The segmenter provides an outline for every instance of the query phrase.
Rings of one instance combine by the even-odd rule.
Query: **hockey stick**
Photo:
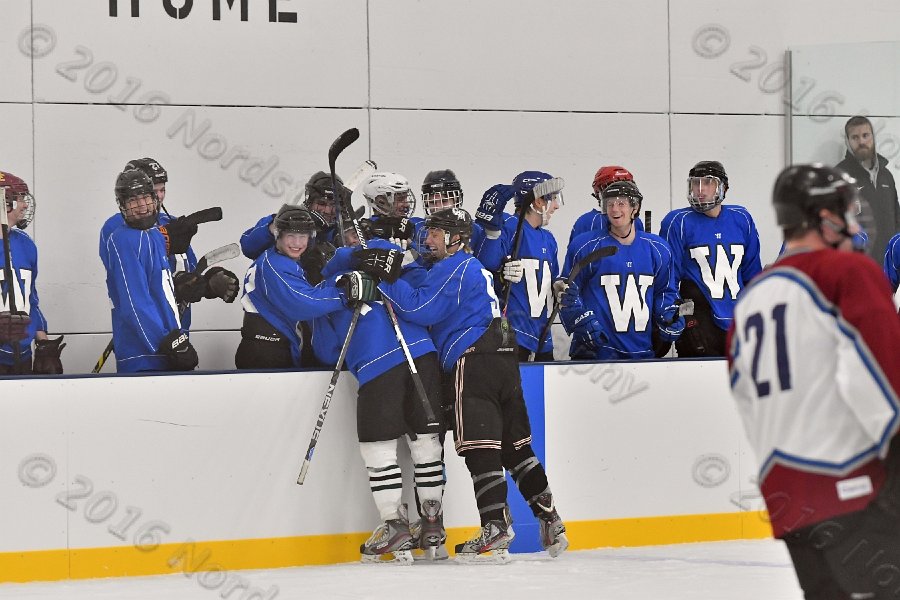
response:
[[[320,434],[324,424],[325,417],[329,408],[344,361],[362,309],[362,302],[356,306],[336,364],[319,413],[297,481],[298,486],[303,484]]]
[[[210,266],[236,257],[240,255],[240,246],[236,243],[231,243],[213,250],[201,257],[198,262],[194,272],[200,275]],[[105,364],[109,356],[113,351],[113,341],[111,338],[91,372],[92,373],[99,373]],[[179,318],[183,315],[185,307],[180,309]],[[213,209],[204,209],[208,211]],[[221,214],[221,208],[218,213]],[[195,216],[200,213],[194,213]]]
[[[344,183],[344,187],[348,189],[352,194],[360,184],[373,173],[377,170],[377,164],[373,161],[367,160],[360,164],[357,168]],[[294,197],[290,203],[295,206],[302,204],[303,199],[302,195],[298,193]]]
[[[651,210],[644,210],[644,228],[646,233],[652,233],[651,216]]]
[[[381,294],[385,308],[390,318],[399,344],[404,353],[413,381],[427,420],[426,427],[435,427],[439,426],[425,389],[399,325],[399,322],[390,301]],[[328,156],[333,186],[337,190],[335,163],[338,155],[348,146],[359,138],[359,131],[355,128],[346,131],[337,138],[329,150]],[[346,208],[355,232],[363,249],[367,248],[366,240],[358,219],[353,211],[352,204],[345,207],[340,205],[337,212],[340,231],[344,231],[342,214]],[[342,199],[337,200],[342,203]]]
[[[4,264],[3,268],[7,291],[6,295],[8,303],[8,307],[11,314],[17,313],[17,309],[15,301],[15,289],[18,285],[13,273],[10,242],[9,238],[10,234],[10,229],[8,220],[6,200],[7,188],[3,186],[0,198],[2,201],[2,210],[0,210],[0,231],[2,231],[3,241]],[[19,341],[14,340],[11,344],[13,350],[14,368],[14,374],[20,374],[21,362],[21,350]]]
[[[575,264],[566,278],[565,281],[566,286],[570,285],[583,268],[594,262],[617,253],[619,247],[613,246],[607,246],[596,249]],[[554,306],[547,323],[541,332],[538,345],[537,350],[529,356],[529,361],[533,362],[536,355],[540,354],[546,338],[555,319],[559,312],[560,306],[554,294]]]

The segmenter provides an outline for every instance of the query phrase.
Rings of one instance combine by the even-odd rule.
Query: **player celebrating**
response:
[[[476,214],[486,232],[486,237],[477,256],[486,268],[497,273],[505,286],[509,286],[508,303],[503,309],[516,333],[519,345],[518,356],[524,361],[541,346],[541,355],[535,354],[535,361],[553,361],[553,338],[548,334],[543,341],[538,339],[548,320],[552,307],[551,284],[559,274],[558,247],[553,234],[546,228],[555,212],[563,202],[561,193],[556,192],[532,199],[532,187],[553,178],[550,174],[536,171],[525,171],[515,177],[511,189],[496,186],[486,193]],[[511,192],[517,215],[504,215],[503,210]],[[518,227],[518,215],[524,203],[528,203],[523,224]],[[521,237],[517,255],[513,256],[518,231]]]
[[[820,165],[796,165],[783,170],[774,184],[773,205],[787,245],[786,252],[743,291],[735,307],[733,323],[728,333],[732,390],[750,442],[761,465],[759,479],[775,536],[785,541],[806,599],[864,598],[896,598],[895,568],[900,562],[900,450],[896,436],[900,422],[900,355],[895,350],[900,328],[884,276],[870,259],[852,251],[851,239],[857,228],[854,207],[858,192],[854,181],[840,171]]]
[[[406,177],[392,172],[375,172],[361,186],[363,195],[368,205],[370,217],[364,220],[362,224],[371,237],[388,240],[405,250],[414,240],[417,218],[412,217],[416,206],[416,197]]]
[[[116,200],[126,226],[112,230],[105,241],[101,238],[100,256],[107,271],[107,288],[112,307],[112,329],[118,372],[157,371],[190,371],[198,365],[198,358],[179,319],[178,300],[168,259],[169,254],[185,252],[190,239],[189,235],[182,236],[179,230],[169,231],[167,237],[156,227],[160,205],[151,181],[142,170],[133,169],[120,172],[115,185]]]
[[[592,186],[593,190],[592,196],[598,200],[598,209],[592,209],[579,217],[576,221],[572,229],[569,240],[570,247],[577,236],[589,232],[599,234],[608,230],[608,221],[603,211],[601,193],[610,184],[617,181],[633,181],[633,175],[623,167],[614,165],[601,167],[595,174]],[[643,223],[639,215],[635,220],[635,226],[638,231],[644,231]]]
[[[744,207],[722,204],[728,189],[728,178],[722,164],[716,161],[701,161],[690,169],[687,184],[689,208],[673,210],[663,218],[659,235],[668,242],[673,254],[676,280],[679,284],[681,298],[694,301],[694,314],[687,319],[685,330],[675,344],[679,356],[725,356],[725,333],[731,321],[733,308],[740,291],[761,269],[759,236],[753,219]]]
[[[0,375],[39,374],[59,374],[63,372],[60,355],[66,344],[62,343],[63,335],[51,341],[46,335],[47,323],[40,308],[36,285],[38,272],[36,244],[24,231],[35,215],[35,202],[24,180],[11,173],[0,171],[0,195],[5,194],[5,207],[9,224],[10,270],[16,285],[10,286],[4,272],[2,288],[2,307],[0,311]],[[11,312],[10,291],[13,295],[16,312]],[[32,365],[32,340],[35,345]],[[18,344],[18,353],[13,347]]]
[[[472,476],[482,527],[478,537],[456,546],[457,560],[508,560],[508,546],[514,535],[506,499],[507,492],[503,469],[508,469],[539,522],[543,547],[555,557],[567,547],[565,528],[556,510],[543,467],[531,448],[531,432],[521,386],[514,333],[500,316],[499,303],[494,292],[491,274],[467,250],[473,224],[470,215],[462,209],[453,208],[436,211],[426,219],[427,236],[426,245],[433,265],[418,286],[414,287],[402,279],[393,283],[381,282],[379,288],[396,307],[400,317],[430,328],[444,372],[453,377],[451,386],[455,418],[454,436],[457,453],[463,457]]]
[[[585,266],[565,289],[556,288],[560,293],[561,315],[565,328],[573,337],[570,355],[573,359],[633,359],[654,357],[653,329],[668,343],[677,339],[684,327],[684,318],[679,316],[671,251],[665,241],[655,235],[640,231],[634,225],[641,208],[642,196],[633,181],[621,180],[604,187],[601,198],[601,212],[608,220],[608,232],[593,236],[582,234],[568,250],[563,271],[567,277],[573,266],[601,247],[616,247],[616,253]]]
[[[439,210],[447,208],[463,208],[464,195],[462,187],[455,173],[449,169],[430,171],[426,176],[422,185],[422,203],[426,217]],[[470,246],[477,255],[485,236],[483,227],[477,223],[473,223],[473,231]],[[422,231],[425,220],[413,217],[416,228],[415,240],[424,240],[425,235]]]

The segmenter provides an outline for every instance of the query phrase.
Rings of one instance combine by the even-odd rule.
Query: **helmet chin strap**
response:
[[[842,239],[835,242],[826,243],[834,249],[836,249],[847,239],[853,239],[853,235],[849,230],[847,224],[845,223],[838,225],[827,219],[822,219],[822,224],[834,232],[842,236]]]

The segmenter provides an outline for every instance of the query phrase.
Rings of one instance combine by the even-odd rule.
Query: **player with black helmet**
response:
[[[301,366],[301,354],[304,344],[300,331],[299,323],[311,320],[343,307],[340,292],[332,285],[313,286],[301,264],[302,256],[314,246],[317,233],[317,219],[304,207],[285,204],[272,219],[274,244],[261,253],[249,268],[245,276],[241,302],[245,312],[241,334],[242,338],[235,357],[236,367],[240,369],[265,368],[285,368]]]
[[[602,192],[610,184],[619,181],[635,181],[632,173],[624,167],[616,165],[606,165],[599,168],[595,174],[592,183],[592,196],[598,201],[598,207],[590,210],[578,217],[570,234],[569,243],[570,247],[575,238],[586,233],[591,233],[593,237],[608,230],[608,222],[602,208]],[[644,225],[639,215],[635,220],[635,228],[639,231],[644,231]]]
[[[616,250],[602,260],[590,263],[580,270],[569,285],[554,285],[561,307],[560,313],[567,332],[573,335],[570,356],[574,359],[628,359],[653,358],[657,353],[654,347],[654,335],[659,336],[668,342],[667,349],[684,329],[684,319],[679,314],[671,250],[666,242],[658,236],[639,230],[635,221],[640,213],[643,197],[633,180],[618,180],[605,186],[601,194],[600,210],[608,222],[606,231],[578,236],[568,249],[562,274],[566,279],[574,266],[599,249],[609,247]]]
[[[34,218],[35,210],[35,201],[25,181],[12,173],[0,171],[0,197],[5,197],[5,205],[0,210],[6,211],[9,236],[10,277],[16,282],[16,286],[10,286],[4,273],[2,285],[2,306],[0,310],[0,374],[6,375],[23,374],[57,374],[63,372],[60,355],[66,343],[62,343],[63,335],[51,341],[47,336],[47,323],[40,308],[36,282],[38,274],[38,259],[36,245],[29,235],[23,231]],[[13,292],[14,302],[10,302],[9,292]],[[1,257],[0,265],[5,265],[5,257]],[[32,340],[35,346],[32,362]]]
[[[672,250],[676,278],[682,299],[694,301],[694,314],[688,318],[684,332],[675,344],[679,356],[725,356],[725,333],[730,323],[734,305],[740,291],[761,270],[759,237],[755,223],[747,210],[739,205],[723,204],[729,185],[729,179],[722,164],[717,161],[700,161],[690,169],[687,181],[687,196],[690,207],[671,211],[663,218],[659,235],[668,242]]]
[[[119,174],[115,183],[115,195],[124,226],[112,229],[105,240],[101,238],[100,255],[107,272],[107,287],[111,305],[113,338],[118,372],[157,371],[191,371],[197,366],[198,358],[180,321],[172,272],[167,258],[170,252],[169,244],[157,226],[160,207],[151,179],[140,169],[130,169]]]
[[[462,186],[453,170],[447,169],[429,171],[424,179],[421,189],[423,207],[426,217],[436,211],[445,208],[463,208],[464,197]],[[477,254],[484,239],[484,228],[479,224],[473,222],[472,234],[469,243],[470,248]],[[423,236],[421,230],[424,223],[424,219],[418,219],[414,217],[413,220],[416,226],[416,240]]]
[[[852,237],[856,232],[857,183],[840,170],[816,164],[791,166],[782,171],[775,183],[772,203],[787,246],[783,255],[750,283],[738,298],[728,336],[730,378],[733,395],[760,467],[758,479],[775,537],[785,541],[806,599],[853,598],[885,599],[896,597],[895,565],[900,565],[900,443],[897,435],[900,424],[900,354],[896,350],[900,327],[885,276],[871,259],[853,251]]]
[[[415,286],[402,279],[392,282],[382,281],[378,288],[395,307],[399,317],[430,328],[449,390],[443,396],[453,401],[455,445],[471,473],[482,525],[479,536],[456,547],[457,561],[508,560],[508,547],[513,535],[506,498],[507,492],[503,469],[508,470],[539,521],[542,543],[554,557],[567,547],[565,528],[557,512],[544,469],[531,448],[531,431],[522,391],[514,331],[501,319],[499,303],[493,288],[492,276],[471,253],[467,243],[471,238],[472,218],[464,209],[446,208],[431,213],[425,220],[427,235],[423,249],[431,266]]]

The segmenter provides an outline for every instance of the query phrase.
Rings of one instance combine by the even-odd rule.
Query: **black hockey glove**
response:
[[[402,270],[403,256],[404,252],[394,249],[386,249],[370,248],[368,249],[360,249],[353,253],[359,269],[383,281],[390,283],[395,282],[400,276]]]
[[[59,374],[63,374],[63,368],[60,357],[62,350],[66,345],[62,341],[65,336],[61,335],[55,339],[35,340],[35,349],[33,359],[33,373],[46,375]]]
[[[218,266],[209,269],[204,273],[203,278],[206,284],[205,298],[219,298],[228,303],[233,303],[239,293],[240,285],[239,279],[234,273]]]
[[[380,294],[377,288],[378,281],[367,273],[358,271],[352,271],[339,277],[336,282],[336,286],[340,289],[343,295],[345,303],[349,308],[354,308],[359,304],[365,302],[379,300]]]
[[[192,371],[198,364],[198,357],[196,351],[190,343],[188,335],[179,329],[175,329],[164,337],[157,351],[158,353],[166,356],[169,362],[169,369],[173,371]]]
[[[188,222],[187,218],[182,216],[177,218],[165,225],[159,227],[159,231],[163,234],[166,242],[166,251],[168,255],[173,255],[182,254],[187,252],[192,238],[198,231],[198,225]]]
[[[208,283],[204,277],[193,272],[184,271],[180,271],[175,273],[173,277],[175,298],[178,303],[193,303],[198,302],[207,295]]]
[[[31,321],[30,317],[27,313],[19,311],[12,313],[8,311],[0,312],[0,343],[5,344],[9,344],[18,342],[28,337],[27,329]]]
[[[323,281],[322,271],[329,260],[335,255],[335,250],[334,246],[327,242],[317,241],[314,247],[306,249],[301,256],[299,261],[309,283],[315,286]]]
[[[415,230],[413,223],[408,218],[392,217],[383,217],[370,222],[370,226],[371,236],[388,240],[392,239],[399,240],[409,240],[414,236]]]
[[[512,199],[515,193],[513,186],[502,184],[496,184],[487,190],[484,194],[478,208],[475,213],[476,220],[480,222],[486,229],[497,231],[503,228],[503,214],[506,206],[510,199]]]

